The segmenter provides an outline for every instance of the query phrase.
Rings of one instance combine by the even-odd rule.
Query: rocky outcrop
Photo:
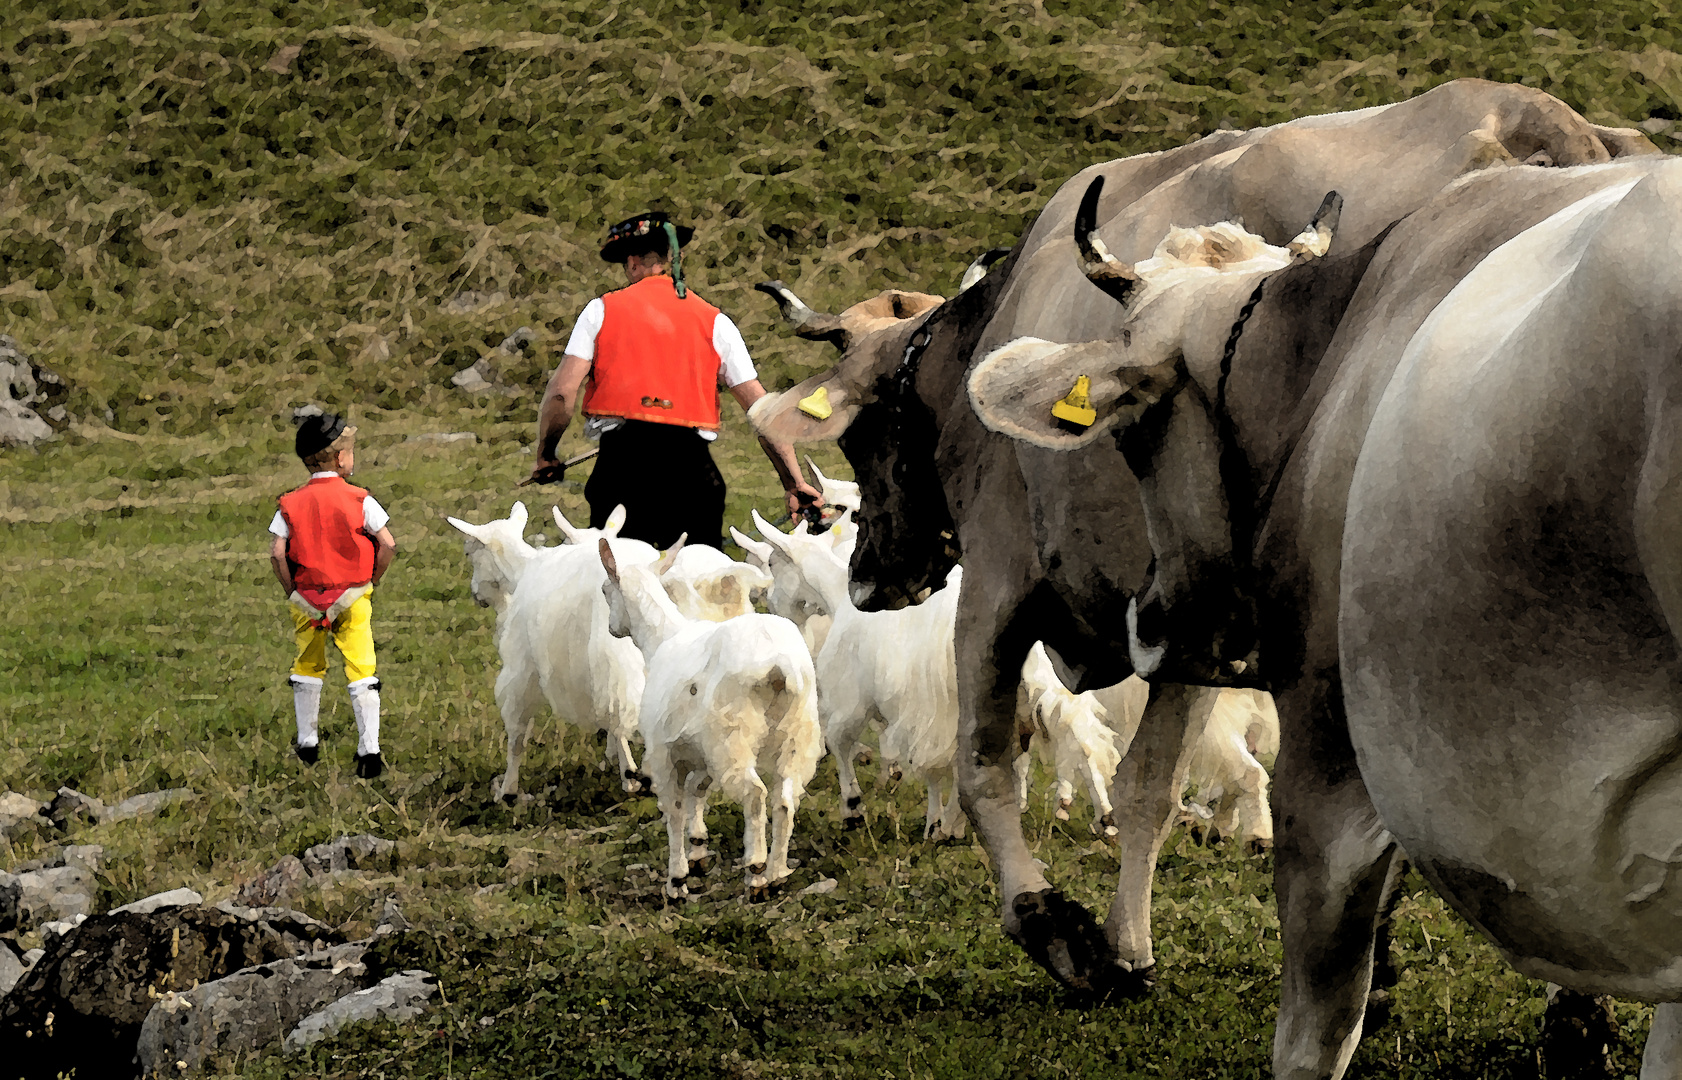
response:
[[[332,930],[296,912],[241,910],[230,905],[226,910],[196,906],[92,916],[64,935],[47,939],[44,953],[0,1004],[0,1046],[8,1048],[7,1075],[32,1080],[49,1080],[74,1069],[77,1076],[131,1076],[139,1031],[159,997],[172,991],[179,993],[246,968],[268,964],[343,942]]]
[[[284,1040],[283,1047],[287,1053],[296,1052],[334,1034],[349,1023],[387,1019],[395,1021],[414,1018],[425,1011],[432,996],[437,993],[437,977],[423,970],[411,969],[386,978],[374,986],[348,994],[302,1020]]]
[[[69,419],[65,404],[68,398],[68,387],[59,375],[34,363],[9,335],[0,335],[0,446],[15,445],[30,446],[49,438],[68,425]]]
[[[369,974],[363,961],[366,945],[349,944],[249,968],[158,1000],[141,1025],[136,1046],[142,1076],[172,1077],[200,1068],[219,1052],[260,1048],[285,1038],[301,1021],[366,986]]]

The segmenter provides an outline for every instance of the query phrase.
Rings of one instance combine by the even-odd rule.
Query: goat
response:
[[[798,803],[823,751],[813,663],[794,624],[778,616],[754,613],[717,623],[686,618],[659,583],[684,547],[682,538],[656,566],[622,562],[605,536],[598,547],[612,634],[631,638],[646,660],[649,675],[639,710],[646,765],[667,828],[669,849],[666,895],[672,899],[687,895],[687,876],[707,861],[704,800],[714,784],[745,809],[744,860],[750,897],[759,896],[789,876],[788,850]],[[770,817],[769,844],[766,827],[768,802]]]

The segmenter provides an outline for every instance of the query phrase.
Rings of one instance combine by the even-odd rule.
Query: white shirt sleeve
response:
[[[577,356],[586,360],[595,360],[596,340],[605,320],[605,305],[599,296],[588,303],[575,324],[565,350],[565,354]]]
[[[733,387],[757,378],[757,373],[739,329],[726,315],[721,312],[715,317],[712,340],[713,346],[721,359],[721,378],[726,387]]]
[[[389,515],[373,496],[369,495],[363,500],[364,523],[365,531],[370,534],[378,533],[389,521]]]
[[[277,510],[268,530],[271,534],[281,538],[289,538],[289,529],[281,511]]]

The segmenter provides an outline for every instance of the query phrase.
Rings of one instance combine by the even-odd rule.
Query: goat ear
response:
[[[625,524],[627,517],[626,507],[622,504],[617,504],[608,517],[603,530],[610,536],[617,537]]]
[[[599,540],[599,554],[603,567],[611,581],[617,586],[620,580],[617,564],[609,543],[605,537]]]
[[[511,508],[509,519],[522,534],[528,519],[527,509],[522,501],[516,501]]]
[[[552,515],[558,527],[566,538],[568,543],[580,543],[579,534],[580,530],[573,526],[562,514],[558,506],[554,506],[552,510]]]
[[[672,547],[668,549],[656,565],[654,569],[655,574],[662,577],[672,568],[687,539],[687,533],[682,533]]]
[[[451,525],[469,537],[482,542],[483,538],[480,533],[481,527],[451,516],[446,516],[445,520]]]
[[[833,546],[841,543],[843,539],[844,528],[851,520],[853,513],[853,507],[847,507],[842,512],[831,524],[828,531]]]

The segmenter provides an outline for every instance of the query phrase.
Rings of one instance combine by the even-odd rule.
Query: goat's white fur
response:
[[[627,792],[641,789],[629,740],[637,730],[637,712],[645,681],[642,656],[632,644],[612,637],[607,628],[608,612],[600,591],[603,574],[591,540],[616,535],[625,520],[621,507],[603,530],[575,529],[557,511],[554,516],[571,543],[551,548],[534,548],[521,538],[527,518],[524,505],[516,501],[509,518],[476,525],[451,517],[447,521],[465,535],[466,554],[473,567],[472,591],[476,601],[497,611],[496,640],[502,663],[494,693],[507,735],[507,769],[493,786],[493,798],[518,795],[520,765],[538,707],[545,699],[557,715],[585,732],[606,731],[609,758]],[[620,541],[624,562],[654,562],[658,553],[639,541]]]
[[[897,611],[860,612],[850,600],[846,566],[813,541],[779,533],[755,514],[755,525],[774,548],[772,577],[789,582],[797,600],[834,620],[816,660],[825,739],[836,758],[841,787],[843,820],[862,820],[862,799],[850,752],[871,719],[882,721],[881,754],[921,779],[929,789],[925,838],[963,837],[968,822],[958,804],[955,764],[958,709],[954,633],[961,568],[955,568],[941,591],[923,603]]]
[[[714,786],[745,809],[744,857],[750,894],[789,876],[788,851],[796,810],[823,752],[814,666],[796,627],[778,616],[754,613],[716,623],[684,617],[658,580],[674,564],[682,542],[655,566],[618,561],[617,554],[624,542],[603,539],[598,548],[612,633],[630,638],[646,658],[649,674],[639,713],[645,748],[644,761],[667,827],[669,847],[667,896],[685,896],[691,864],[705,859],[704,799]]]

